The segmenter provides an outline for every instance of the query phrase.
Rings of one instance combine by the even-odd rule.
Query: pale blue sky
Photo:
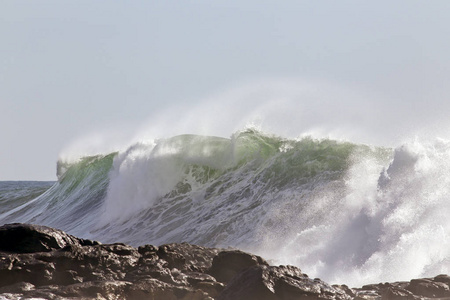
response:
[[[57,159],[61,152],[74,141],[93,132],[112,129],[122,129],[119,135],[151,123],[151,117],[173,105],[186,106],[218,98],[226,107],[227,99],[210,95],[234,95],[227,90],[258,81],[309,80],[327,82],[364,91],[363,95],[373,95],[385,109],[380,112],[388,115],[386,121],[392,122],[402,115],[402,122],[428,121],[450,113],[449,89],[450,69],[450,1],[442,1],[169,1],[12,1],[0,1],[0,180],[54,180]]]

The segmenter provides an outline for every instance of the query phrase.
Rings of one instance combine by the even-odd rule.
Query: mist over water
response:
[[[427,108],[413,99],[407,103],[365,91],[333,84],[292,79],[288,80],[262,80],[206,97],[200,104],[177,106],[156,113],[140,128],[134,131],[125,130],[117,137],[113,131],[92,135],[95,145],[82,138],[62,153],[60,163],[64,168],[59,180],[50,190],[29,203],[1,213],[0,222],[32,222],[57,227],[73,234],[106,242],[124,242],[136,245],[187,241],[207,246],[226,247],[230,246],[257,253],[277,264],[292,264],[298,266],[306,273],[333,283],[344,283],[354,286],[378,282],[404,280],[450,272],[449,222],[450,204],[450,138],[446,119],[441,117],[446,105],[434,102]]]
[[[427,101],[413,96],[409,98],[397,98],[359,87],[345,86],[331,82],[296,79],[265,79],[234,86],[204,97],[200,100],[188,99],[175,105],[150,112],[148,120],[141,125],[127,124],[88,133],[67,146],[60,154],[62,160],[73,160],[82,156],[127,149],[131,145],[138,142],[148,143],[158,139],[184,134],[212,135],[228,138],[235,132],[247,127],[257,128],[262,131],[289,138],[296,138],[308,135],[318,138],[329,138],[382,146],[398,146],[417,137],[424,139],[445,138],[450,136],[450,132],[445,112],[449,110],[450,104],[434,99]]]

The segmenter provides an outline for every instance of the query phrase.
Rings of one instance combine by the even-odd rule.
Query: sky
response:
[[[216,128],[210,124],[217,118],[226,123],[235,123],[229,134],[247,121],[246,116],[263,119],[272,112],[278,115],[271,124],[284,124],[294,135],[298,127],[318,129],[322,121],[324,128],[366,128],[365,133],[359,132],[359,136],[399,136],[429,124],[446,132],[445,118],[450,112],[450,38],[450,1],[264,1],[206,1],[92,1],[0,0],[0,180],[56,180],[56,161],[82,145],[93,144],[94,148],[130,140],[146,130],[149,137],[186,131],[196,131],[189,126],[201,122],[203,127]],[[223,128],[216,133],[227,135]],[[367,137],[367,142],[378,142]]]

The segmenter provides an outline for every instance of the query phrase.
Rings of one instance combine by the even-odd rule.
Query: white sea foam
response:
[[[314,200],[318,207],[313,211],[318,215],[313,225],[297,229],[297,235],[287,243],[279,240],[269,242],[283,244],[282,250],[260,251],[265,255],[274,258],[277,262],[294,264],[302,267],[304,271],[333,282],[346,282],[355,286],[370,282],[394,281],[435,275],[450,272],[450,256],[449,239],[450,225],[448,218],[450,207],[450,146],[449,142],[441,140],[431,143],[423,143],[417,140],[397,148],[392,161],[387,170],[383,171],[384,164],[369,155],[358,158],[347,172],[344,193],[336,198],[332,206],[327,202],[328,194]],[[334,195],[343,191],[327,191]]]
[[[349,164],[343,169],[331,169],[334,154],[344,155],[339,159],[345,159],[344,150],[331,151],[336,145],[330,144],[321,149],[319,141],[313,143],[315,148],[310,153],[306,144],[297,144],[305,141],[282,140],[270,141],[274,145],[281,141],[284,151],[274,152],[260,161],[258,157],[269,143],[258,141],[259,153],[244,164],[205,179],[191,163],[209,168],[207,155],[197,152],[198,157],[192,161],[192,154],[170,151],[155,165],[156,156],[152,147],[142,149],[138,156],[127,154],[131,164],[114,170],[106,204],[117,209],[115,213],[107,212],[111,228],[121,227],[117,234],[111,233],[110,240],[118,240],[126,232],[127,242],[138,244],[145,241],[157,244],[174,241],[186,241],[212,246],[233,246],[258,253],[276,263],[297,265],[309,274],[332,282],[356,285],[381,281],[406,280],[450,271],[448,236],[450,229],[448,222],[450,186],[450,143],[441,139],[433,143],[415,140],[394,150],[354,145],[348,159]],[[239,147],[249,149],[255,146],[239,140],[232,153]],[[127,184],[116,180],[114,176],[126,178]],[[304,161],[295,155],[311,155]],[[188,185],[190,189],[184,190],[177,183]],[[128,217],[122,219],[116,214],[121,212]],[[119,157],[115,162],[125,162],[124,157]]]

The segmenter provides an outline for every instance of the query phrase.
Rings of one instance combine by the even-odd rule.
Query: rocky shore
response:
[[[209,248],[183,243],[158,246],[146,245],[136,248],[121,243],[111,244],[104,244],[71,236],[62,231],[43,226],[24,224],[8,224],[0,227],[0,299],[180,299],[193,300],[208,299],[232,300],[324,299],[407,299],[450,298],[450,276],[440,275],[433,278],[415,279],[407,282],[384,283],[367,285],[360,288],[350,288],[345,285],[330,285],[317,278],[310,278],[295,266],[271,266],[261,257],[237,250]]]

